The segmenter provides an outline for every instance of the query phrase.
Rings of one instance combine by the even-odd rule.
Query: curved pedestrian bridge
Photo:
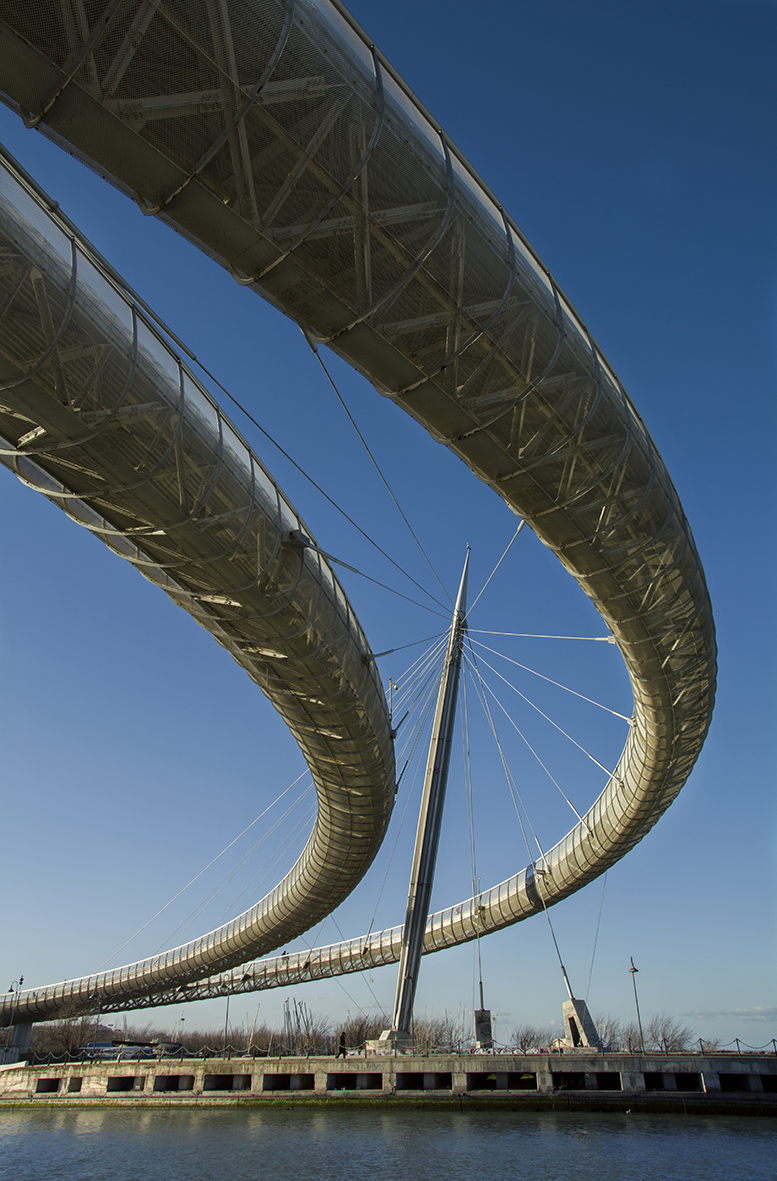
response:
[[[13,109],[130,194],[145,213],[163,219],[302,326],[311,343],[332,348],[463,461],[554,553],[599,611],[622,653],[633,691],[634,713],[624,752],[597,801],[537,865],[429,919],[425,951],[472,939],[552,906],[602,873],[645,835],[681,789],[700,751],[713,711],[716,654],[712,611],[699,556],[674,485],[636,408],[583,321],[498,200],[338,2],[262,0],[155,4],[148,0],[101,0],[77,23],[68,1],[6,7],[1,25],[0,94]],[[0,1006],[1,1023],[181,999],[186,985],[214,977],[280,946],[334,908],[365,872],[387,827],[394,791],[393,749],[385,700],[365,638],[332,572],[316,551],[297,544],[305,526],[228,421],[73,227],[11,166],[3,173],[0,348],[0,432],[6,440],[4,462],[135,565],[212,632],[279,708],[309,760],[320,809],[310,843],[294,870],[263,900],[218,931],[147,961],[7,997]],[[318,950],[318,975],[355,970],[366,942]],[[393,932],[371,939],[389,963]]]

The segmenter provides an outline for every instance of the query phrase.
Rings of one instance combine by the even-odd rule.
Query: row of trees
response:
[[[697,1049],[698,1041],[694,1030],[669,1014],[661,1013],[653,1015],[642,1025],[642,1034],[636,1022],[624,1022],[618,1017],[608,1013],[596,1016],[594,1022],[605,1049],[633,1053],[640,1052],[644,1046],[645,1051],[673,1053]],[[510,1044],[523,1053],[551,1049],[558,1039],[558,1031],[552,1028],[526,1024],[514,1028]],[[705,1039],[704,1047],[711,1050],[717,1047],[718,1041]]]
[[[331,1054],[336,1052],[341,1032],[345,1034],[346,1046],[352,1050],[362,1049],[367,1041],[378,1038],[389,1022],[385,1015],[371,1016],[359,1014],[339,1023],[313,1013],[302,1004],[291,1010],[287,1007],[283,1027],[280,1031],[263,1024],[254,1026],[230,1026],[226,1038],[226,1045],[236,1053],[255,1052],[260,1055],[282,1052],[309,1055]],[[220,1051],[224,1044],[224,1030],[188,1030],[184,1032],[149,1025],[143,1026],[126,1025],[120,1030],[113,1029],[93,1016],[35,1024],[30,1049],[37,1054],[74,1054],[89,1042],[118,1040],[137,1043],[178,1042],[187,1052]],[[650,1017],[642,1027],[645,1051],[679,1052],[697,1048],[695,1030],[668,1014],[660,1013]],[[472,1036],[447,1016],[417,1018],[414,1024],[414,1039],[417,1049],[450,1052],[469,1045]],[[601,1014],[594,1019],[605,1048],[616,1051],[639,1052],[643,1047],[637,1023],[626,1023],[611,1014]],[[508,1045],[523,1053],[551,1049],[558,1040],[558,1028],[523,1024],[513,1030]],[[705,1049],[715,1049],[717,1042],[705,1039]]]
[[[385,1015],[374,1017],[359,1015],[338,1023],[314,1013],[303,1006],[296,1006],[292,1012],[286,1012],[282,1029],[273,1029],[265,1023],[254,1026],[230,1026],[226,1034],[226,1046],[236,1053],[255,1052],[260,1055],[280,1052],[310,1055],[335,1053],[342,1033],[350,1050],[362,1049],[368,1040],[377,1038],[390,1022]],[[30,1050],[36,1054],[74,1055],[89,1043],[117,1041],[144,1044],[159,1042],[175,1042],[192,1054],[205,1050],[220,1051],[225,1043],[225,1030],[171,1030],[150,1024],[142,1026],[128,1024],[116,1030],[92,1016],[36,1024],[33,1028]],[[445,1018],[426,1018],[415,1021],[414,1033],[417,1046],[424,1048],[454,1050],[457,1044],[453,1022]]]

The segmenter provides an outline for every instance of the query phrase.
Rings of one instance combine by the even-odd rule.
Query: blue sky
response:
[[[638,964],[642,1012],[670,1011],[701,1035],[762,1045],[777,1034],[775,975],[774,377],[777,288],[774,46],[777,16],[772,4],[559,2],[537,5],[433,0],[376,5],[361,0],[351,10],[506,206],[579,310],[635,401],[670,469],[696,536],[715,607],[720,653],[719,693],[713,725],[701,758],[678,800],[638,848],[601,880],[553,911],[554,928],[576,994],[586,992],[599,911],[602,917],[588,998],[591,1008],[633,1018],[629,956]],[[1,471],[3,565],[0,582],[5,838],[0,883],[5,900],[0,972],[34,986],[94,971],[305,769],[295,744],[256,688],[191,620],[54,508]],[[3,108],[0,138],[104,254],[263,425],[414,577],[435,591],[427,566],[371,469],[300,330]],[[461,464],[334,357],[330,368],[442,580],[454,594],[467,542],[473,546],[471,586],[478,591],[515,529],[515,518]],[[470,619],[471,628],[571,635],[603,635],[597,615],[550,556],[525,529]],[[523,1022],[558,1022],[565,993],[546,923],[537,918],[489,938],[482,947],[486,1002],[498,1014],[497,1037]],[[528,860],[494,751],[473,722],[475,843],[482,885],[492,885]],[[233,417],[329,553],[413,597],[419,597],[237,413]],[[417,789],[388,870],[396,830],[363,885],[314,938],[327,943],[402,921]],[[513,641],[508,654],[627,714],[631,704],[620,657],[609,644]],[[432,635],[445,621],[345,572],[342,579],[376,652]],[[461,763],[454,764],[434,902],[437,908],[465,898],[471,888]],[[425,959],[416,1008],[450,1015],[473,1005],[473,950],[467,947]],[[296,989],[310,1008],[335,1018],[393,1000],[395,969]],[[536,695],[605,765],[615,759],[625,736],[607,715],[545,696]],[[555,842],[572,824],[516,750],[515,769],[537,828]],[[587,806],[602,784],[541,728],[536,735],[578,807]],[[155,952],[197,904],[190,891],[112,962],[118,964]],[[268,854],[266,848],[177,941],[211,927]],[[233,1001],[231,1019],[279,1020],[286,990]],[[186,1011],[186,1026],[218,1026],[224,1006],[213,1001]],[[399,679],[421,647],[381,660],[382,675]],[[226,871],[226,855],[202,881],[214,887]]]

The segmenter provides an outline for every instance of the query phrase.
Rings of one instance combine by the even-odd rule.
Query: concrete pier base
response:
[[[49,1061],[32,1065],[23,1062],[0,1065],[0,1106],[23,1104],[208,1104],[331,1101],[398,1103],[403,1100],[440,1105],[508,1106],[517,1109],[635,1110],[697,1111],[737,1110],[777,1115],[777,1054],[655,1054],[585,1053],[578,1049],[574,1053],[520,1054],[352,1054],[347,1057],[223,1058],[173,1058],[157,1060],[122,1060],[105,1062]]]
[[[563,1017],[565,1029],[565,1035],[564,1044],[570,1048],[581,1048],[597,1050],[602,1049],[602,1043],[585,1001],[580,999],[571,999],[563,1003]]]
[[[25,1060],[28,1054],[33,1026],[33,1022],[22,1022],[12,1026],[10,1032],[11,1036],[4,1046],[0,1048],[0,1064],[8,1064],[15,1063]]]

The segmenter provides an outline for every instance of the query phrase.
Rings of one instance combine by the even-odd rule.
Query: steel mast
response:
[[[466,596],[469,556],[468,547],[457,600],[453,614],[433,725],[422,796],[399,964],[398,981],[391,1029],[381,1035],[381,1042],[406,1040],[410,1035],[414,1000],[431,897],[452,744],[464,634],[466,629]]]

